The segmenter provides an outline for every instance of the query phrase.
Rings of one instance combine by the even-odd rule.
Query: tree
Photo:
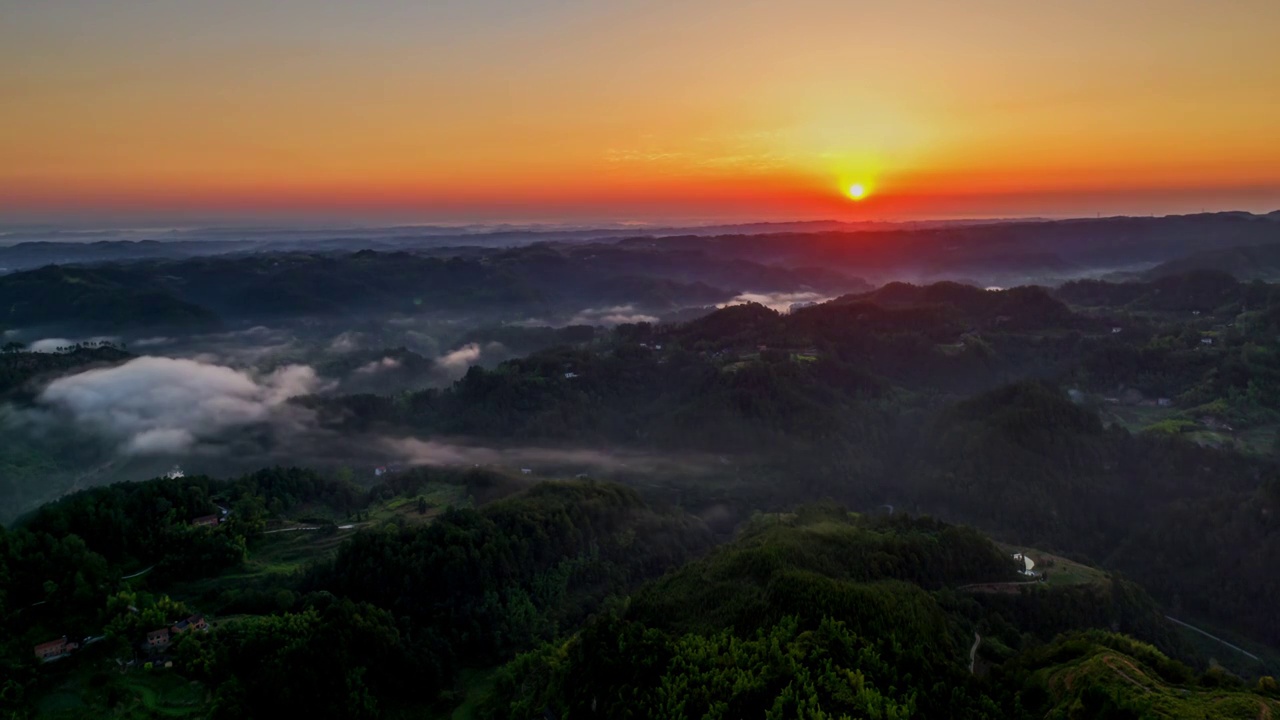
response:
[[[420,515],[425,514],[428,508],[427,502],[424,497],[420,495],[417,501],[417,510]]]

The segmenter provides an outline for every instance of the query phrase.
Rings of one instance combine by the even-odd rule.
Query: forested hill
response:
[[[227,481],[198,477],[158,479],[89,490],[44,508],[13,530],[0,530],[0,654],[6,710],[16,717],[173,716],[200,718],[440,718],[463,712],[486,718],[721,718],[790,716],[1032,718],[1060,716],[1253,718],[1242,711],[1279,710],[1274,680],[1245,681],[1208,665],[1137,585],[1032,550],[1052,573],[1032,581],[1018,574],[1009,554],[978,532],[924,517],[858,515],[830,502],[754,516],[720,548],[699,518],[648,504],[631,488],[591,481],[528,483],[487,471],[413,470],[367,490],[305,470],[274,468]],[[85,643],[55,662],[40,663],[31,646],[60,634]],[[153,641],[158,628],[207,624]],[[442,507],[426,498],[452,497],[464,507]]]
[[[1162,217],[1115,217],[1044,221],[1031,220],[911,229],[878,229],[855,233],[835,232],[795,233],[755,236],[733,235],[707,238],[681,237],[634,239],[628,243],[706,249],[721,256],[737,256],[763,261],[849,270],[874,279],[911,277],[929,279],[969,277],[990,279],[995,284],[1026,282],[1028,278],[1062,279],[1098,274],[1109,269],[1146,267],[1197,252],[1280,242],[1280,223],[1275,215],[1224,212]]]
[[[1177,646],[1178,641],[1140,590],[1120,580],[1066,587],[1009,587],[1010,593],[975,592],[960,583],[981,579],[1000,581],[1012,577],[1007,558],[979,534],[927,520],[858,518],[832,506],[802,508],[795,514],[758,516],[736,541],[642,589],[620,612],[595,619],[567,643],[522,656],[499,673],[494,694],[481,709],[483,718],[583,717],[617,718],[858,717],[1040,718],[1071,710],[1075,717],[1147,717],[1141,713],[1156,708],[1155,717],[1201,717],[1237,717],[1238,707],[1280,709],[1280,703],[1237,686],[1220,687],[1220,674],[1197,680],[1193,672],[1150,646],[1119,636],[1096,632],[1065,636],[1046,649],[1041,645],[1059,633],[1109,625]],[[1098,661],[1088,686],[1054,680],[1065,665]],[[1137,674],[1146,687],[1125,685],[1127,674]],[[1151,691],[1161,688],[1160,706],[1151,705]],[[1215,709],[1215,704],[1230,700],[1231,710]]]
[[[269,322],[298,318],[359,318],[370,314],[505,313],[518,320],[553,314],[568,318],[585,309],[629,306],[654,317],[725,302],[745,292],[802,295],[801,301],[852,293],[886,305],[900,288],[893,285],[872,297],[866,276],[880,283],[902,278],[957,279],[985,284],[1057,283],[1075,278],[1100,276],[1113,269],[1145,271],[1162,262],[1152,278],[1201,268],[1232,272],[1248,279],[1267,276],[1280,235],[1280,223],[1269,217],[1227,214],[1162,218],[1116,218],[1055,222],[1030,222],[859,232],[809,232],[719,236],[641,237],[580,243],[551,241],[517,247],[377,245],[363,250],[358,240],[304,249],[266,244],[249,252],[190,257],[181,252],[107,263],[111,254],[56,255],[57,263],[0,276],[0,322],[16,327],[75,326],[89,335],[140,328],[199,331],[237,322]],[[1027,313],[1051,312],[1041,296],[1026,292],[1010,296],[999,316],[1017,324]],[[931,300],[962,307],[955,285],[935,288]],[[1020,307],[1013,297],[1037,307]]]
[[[1273,307],[1280,303],[1280,295],[1276,285],[1259,282],[1241,282],[1230,274],[1212,269],[1198,269],[1177,273],[1161,274],[1148,281],[1115,283],[1092,280],[1069,281],[1054,292],[1057,297],[1071,305],[1108,308],[1130,312],[1171,312],[1234,315],[1251,308]]]
[[[929,287],[891,286],[872,294],[780,314],[759,305],[732,306],[683,325],[620,325],[610,341],[585,348],[551,350],[486,370],[474,368],[454,386],[391,398],[368,396],[308,400],[328,422],[345,431],[463,436],[486,441],[588,445],[608,444],[666,453],[720,453],[700,478],[662,478],[670,497],[698,507],[725,504],[740,510],[786,507],[812,497],[833,497],[862,508],[886,504],[974,525],[998,536],[1088,558],[1147,582],[1171,609],[1238,629],[1263,642],[1280,643],[1280,627],[1270,612],[1276,574],[1262,570],[1280,549],[1274,494],[1280,413],[1280,336],[1271,321],[1280,315],[1280,299],[1272,286],[1211,281],[1251,304],[1208,304],[1204,310],[1128,310],[1107,302],[1066,306],[1061,298],[1113,298],[1125,293],[1182,303],[1203,294],[1202,280],[1189,276],[1160,285],[1078,284],[1054,297],[1037,288],[990,292],[946,283]],[[1178,529],[1188,524],[1207,529],[1194,542]]]
[[[1144,273],[1148,278],[1157,278],[1200,270],[1209,270],[1227,273],[1241,280],[1265,280],[1273,282],[1280,279],[1280,243],[1251,246],[1241,246],[1204,251],[1163,263]]]
[[[18,328],[36,325],[71,325],[93,332],[142,327],[205,331],[222,321],[273,322],[302,317],[354,318],[391,313],[409,315],[437,312],[476,314],[505,312],[520,320],[555,312],[571,315],[585,309],[627,306],[655,314],[724,302],[745,291],[835,294],[869,288],[863,280],[835,271],[796,270],[743,260],[729,261],[692,250],[670,252],[605,245],[588,250],[573,246],[535,245],[521,248],[470,252],[463,247],[451,254],[361,251],[352,253],[280,252],[80,266],[52,266],[0,276],[0,320]]]
[[[57,352],[29,352],[19,343],[11,342],[0,351],[0,396],[11,395],[17,391],[29,389],[32,382],[90,366],[114,364],[122,362],[134,356],[110,342],[80,344],[61,349]]]
[[[140,327],[208,331],[219,327],[219,318],[204,306],[183,299],[163,288],[154,280],[129,269],[108,267],[94,269],[54,266],[48,266],[37,270],[0,276],[0,321],[15,327],[54,325],[72,325],[97,333]]]
[[[933,301],[889,308],[870,301],[828,303],[784,315],[755,303],[728,307],[691,322],[672,326],[622,325],[615,330],[614,342],[602,348],[552,350],[505,363],[494,371],[472,368],[464,378],[446,391],[424,391],[392,403],[364,397],[341,408],[340,419],[352,427],[391,422],[450,433],[520,439],[532,437],[635,441],[715,449],[752,446],[766,436],[777,439],[841,433],[842,425],[863,423],[858,414],[842,411],[885,396],[893,385],[935,393],[965,393],[987,389],[1018,377],[1037,377],[1067,372],[1072,357],[1086,352],[1106,335],[1106,321],[1075,314],[1034,287],[980,295],[981,301],[962,306]],[[954,288],[967,298],[974,289]]]

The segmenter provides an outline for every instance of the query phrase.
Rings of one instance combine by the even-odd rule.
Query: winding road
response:
[[[143,575],[151,571],[155,566],[152,566],[138,572],[125,576],[121,577],[122,580],[132,579]]]
[[[970,673],[975,675],[976,661],[976,653],[980,645],[981,637],[975,630],[974,637],[974,642],[969,652],[970,656]]]
[[[1239,647],[1194,626],[1167,615],[1165,615],[1166,619],[1177,624],[1218,642],[1225,646],[1242,654],[1256,661],[1262,662],[1259,657]]]

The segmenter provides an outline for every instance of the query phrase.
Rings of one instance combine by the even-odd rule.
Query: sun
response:
[[[847,191],[849,197],[856,201],[861,200],[865,197],[867,193],[865,187],[859,183],[850,185]]]

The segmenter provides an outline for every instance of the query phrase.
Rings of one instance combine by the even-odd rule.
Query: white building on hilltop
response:
[[[1020,566],[1019,572],[1025,576],[1032,577],[1039,576],[1034,570],[1035,563],[1031,558],[1021,553],[1015,553],[1013,558]]]

